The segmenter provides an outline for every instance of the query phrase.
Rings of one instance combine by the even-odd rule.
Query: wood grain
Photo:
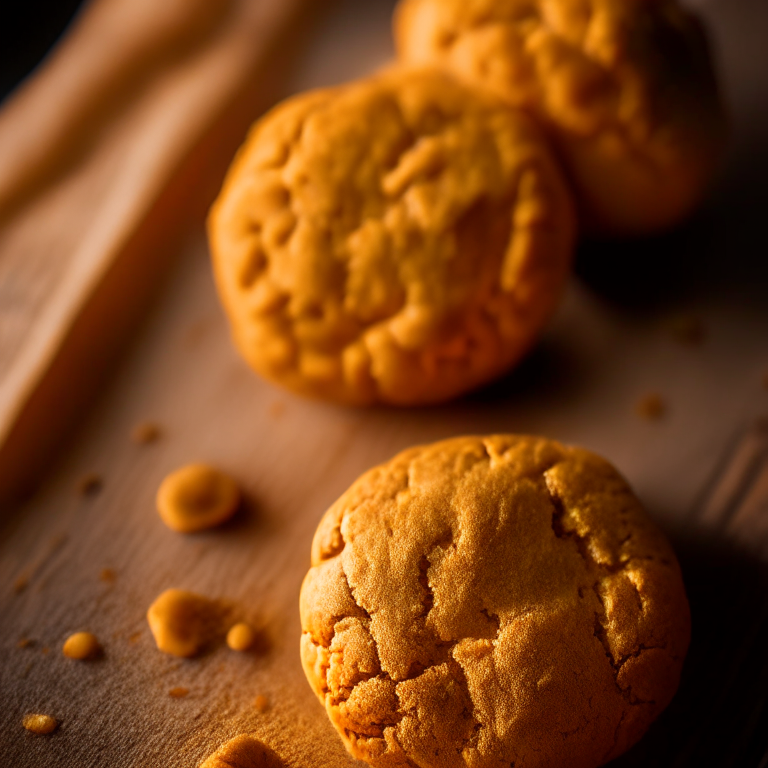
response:
[[[0,115],[0,372],[0,502],[17,491],[79,412],[128,331],[145,310],[146,300],[179,249],[179,241],[195,219],[200,221],[249,122],[275,98],[287,75],[300,26],[297,13],[323,4],[314,0],[232,0],[156,3],[146,0],[94,0],[40,72],[11,99]]]

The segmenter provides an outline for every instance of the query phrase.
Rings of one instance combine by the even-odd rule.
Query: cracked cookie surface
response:
[[[667,705],[676,690],[690,635],[689,609],[677,561],[670,546],[614,467],[592,453],[539,438],[502,436],[458,438],[408,450],[360,477],[323,517],[312,543],[312,564],[301,591],[301,656],[306,676],[351,753],[375,766],[418,766],[422,768],[561,768],[593,768],[628,750]]]
[[[482,94],[437,71],[392,70],[374,78],[335,89],[304,94],[281,105],[256,124],[233,165],[208,223],[216,280],[239,348],[251,365],[265,377],[303,394],[357,404],[384,402],[404,405],[444,401],[489,381],[506,371],[527,351],[555,307],[570,266],[574,225],[570,197],[548,145],[533,122],[492,94]]]
[[[701,198],[722,154],[725,134],[725,118],[705,36],[697,19],[674,0],[402,0],[394,21],[399,56],[408,63],[442,65],[473,83],[486,86],[519,107],[529,109],[554,138],[577,191],[584,223],[593,233],[641,234],[670,226],[690,211]]]

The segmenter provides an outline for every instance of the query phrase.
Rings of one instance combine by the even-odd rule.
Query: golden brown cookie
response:
[[[566,164],[576,190],[586,228],[597,234],[642,234],[670,226],[687,214],[700,200],[723,152],[725,118],[706,40],[698,20],[673,0],[401,0],[395,19],[395,34],[400,58],[412,64],[441,64],[473,83],[487,86],[517,106],[529,109],[553,137]]]
[[[233,165],[208,222],[217,283],[239,348],[253,367],[263,375],[300,393],[350,403],[418,404],[447,400],[490,380],[510,368],[531,345],[557,303],[571,260],[573,221],[570,198],[546,143],[530,120],[491,94],[482,94],[437,71],[393,71],[337,89],[303,94],[280,106],[256,124]]]
[[[481,768],[593,768],[620,754],[637,741],[671,699],[677,687],[690,633],[689,609],[675,554],[620,475],[604,460],[584,450],[537,438],[504,436],[458,438],[408,450],[360,477],[324,516],[313,539],[312,564],[301,591],[301,658],[309,681],[351,753],[377,767]]]

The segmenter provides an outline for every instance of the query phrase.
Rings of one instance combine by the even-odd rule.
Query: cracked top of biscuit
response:
[[[459,438],[409,450],[362,476],[325,514],[313,541],[312,564],[301,591],[302,659],[307,677],[352,753],[374,765],[431,768],[475,766],[596,766],[622,753],[637,740],[674,694],[689,640],[688,605],[675,555],[618,473],[607,462],[586,451],[535,438],[496,436],[487,438]]]
[[[442,64],[474,83],[486,86],[518,106],[531,110],[558,142],[581,193],[598,197],[590,202],[608,207],[616,195],[640,210],[626,216],[648,218],[656,196],[665,207],[688,205],[695,191],[696,200],[720,157],[724,138],[724,114],[705,36],[698,20],[675,0],[402,0],[394,21],[399,57],[412,64]],[[599,190],[589,176],[599,176]],[[622,170],[619,182],[610,182]]]
[[[278,107],[255,126],[236,159],[210,216],[209,231],[217,281],[240,350],[259,373],[301,393],[353,403],[383,402],[412,404],[445,400],[488,381],[509,368],[528,349],[555,306],[569,268],[574,225],[570,198],[548,145],[532,121],[491,94],[481,94],[436,71],[392,71],[344,87],[301,95]]]

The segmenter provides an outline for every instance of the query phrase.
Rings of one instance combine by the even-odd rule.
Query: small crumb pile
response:
[[[161,435],[161,431],[158,425],[150,422],[145,422],[136,425],[131,432],[131,438],[134,443],[141,445],[151,444],[157,442]]]
[[[227,742],[201,764],[200,768],[284,768],[284,763],[275,752],[252,735],[243,734]]]
[[[63,655],[71,659],[82,660],[90,659],[96,657],[101,651],[100,645],[94,634],[86,631],[75,633],[69,636],[64,643],[62,649]]]
[[[226,638],[229,648],[236,651],[244,652],[252,648],[256,639],[256,633],[252,626],[244,622],[240,622],[231,627]]]
[[[649,393],[638,401],[635,409],[638,416],[647,421],[656,421],[660,420],[666,415],[667,407],[663,398],[657,393]]]
[[[81,478],[77,486],[77,490],[80,496],[87,497],[92,497],[98,495],[101,491],[103,487],[103,480],[97,473],[88,473]]]
[[[24,728],[32,733],[40,735],[52,733],[58,726],[58,721],[54,718],[48,715],[38,714],[28,714],[22,720]]]
[[[172,530],[183,533],[196,532],[216,526],[224,522],[233,515],[240,503],[240,493],[236,482],[229,476],[204,464],[194,464],[182,468],[168,475],[162,483],[158,491],[156,501],[157,509],[164,523]]]
[[[158,649],[166,653],[181,657],[192,657],[198,654],[216,631],[221,609],[214,601],[187,591],[176,589],[169,589],[162,593],[151,605],[147,614],[147,619]]]

